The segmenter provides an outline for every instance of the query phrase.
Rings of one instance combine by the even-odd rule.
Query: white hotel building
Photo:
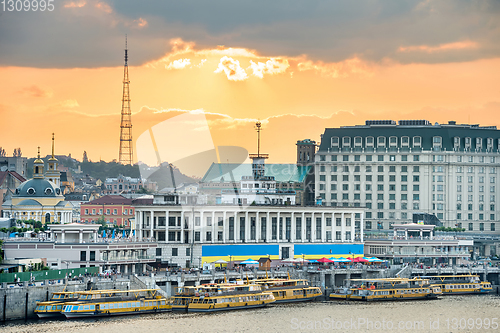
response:
[[[287,205],[199,205],[193,204],[181,205],[177,194],[155,195],[153,201],[134,204],[137,238],[153,238],[159,243],[156,255],[157,261],[182,266],[197,266],[205,262],[210,263],[221,258],[227,261],[240,261],[250,258],[270,257],[272,259],[283,259],[296,257],[317,258],[336,255],[363,254],[363,208],[347,207],[306,207]]]
[[[391,225],[410,222],[414,213],[434,214],[447,227],[460,227],[472,232],[494,233],[498,231],[500,214],[500,189],[497,183],[500,164],[500,132],[494,127],[481,127],[477,125],[459,125],[452,121],[445,124],[432,124],[425,120],[402,120],[397,123],[391,120],[366,121],[365,125],[348,126],[325,129],[319,149],[315,156],[315,192],[317,197],[321,197],[324,205],[341,207],[346,206],[365,207],[364,226],[366,231],[381,229],[389,229]]]

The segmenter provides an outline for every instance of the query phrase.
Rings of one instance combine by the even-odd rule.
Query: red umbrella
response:
[[[356,257],[358,258],[355,258],[351,261],[354,262],[364,262],[362,263],[366,262],[370,262],[369,261],[361,257]]]
[[[334,261],[329,259],[325,257],[322,258],[318,260],[317,261],[321,263],[333,263]]]

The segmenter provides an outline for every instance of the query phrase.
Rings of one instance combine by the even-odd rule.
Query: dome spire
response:
[[[44,170],[43,172],[44,166],[44,162],[40,157],[40,147],[38,147],[38,153],[37,158],[34,162],[33,168],[34,166],[33,173],[33,178],[44,178]]]
[[[55,158],[54,153],[54,133],[52,133],[52,158]]]
[[[55,144],[55,137],[53,132],[52,135],[52,155],[50,159],[48,160],[51,161],[57,161],[57,159],[55,157],[55,152],[54,154],[55,148],[54,150]]]

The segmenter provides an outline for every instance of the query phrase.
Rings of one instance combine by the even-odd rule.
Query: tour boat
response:
[[[252,282],[261,286],[265,292],[270,292],[273,294],[276,303],[300,302],[303,301],[312,301],[323,295],[320,287],[311,287],[306,279],[279,279],[267,278],[263,279],[253,280]]]
[[[101,296],[100,300],[98,299],[83,301],[69,302],[64,305],[61,313],[68,319],[101,316],[126,315],[172,311],[172,303],[171,299],[167,299],[157,294],[158,289],[141,289],[139,290],[120,290],[108,291]]]
[[[196,295],[192,297],[188,306],[188,312],[210,312],[257,308],[264,307],[276,300],[272,293],[263,291],[260,285],[254,284],[235,284],[225,283],[210,287],[199,288]]]
[[[50,300],[48,301],[38,302],[34,311],[36,315],[40,318],[51,318],[63,316],[61,314],[62,308],[65,302],[74,301],[78,299],[79,293],[77,292],[71,292],[63,291],[61,292],[54,292]]]
[[[479,276],[477,275],[466,274],[462,275],[452,275],[430,276],[426,276],[422,278],[430,279],[432,285],[438,286],[441,288],[443,295],[453,295],[476,294],[483,294],[491,292],[493,288],[490,282],[486,281],[480,281]]]
[[[351,283],[356,283],[360,285],[359,287],[355,286],[335,291],[330,294],[330,300],[377,301],[406,300],[427,299],[432,299],[436,298],[442,294],[440,286],[430,285],[429,280],[417,278],[413,279],[395,278],[387,278],[385,279],[350,279]]]

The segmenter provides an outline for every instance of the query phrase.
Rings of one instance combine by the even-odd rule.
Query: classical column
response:
[[[259,220],[259,211],[256,211],[256,219],[255,217],[256,224],[255,229],[256,227],[256,242],[259,242],[261,239],[261,224]]]
[[[346,225],[344,213],[343,211],[341,214],[341,242],[344,242],[345,240],[345,229]]]
[[[301,237],[301,241],[304,242],[306,241],[306,225],[305,216],[305,212],[302,212],[301,229],[302,236]]]
[[[215,225],[216,227],[215,214],[215,209],[214,211],[213,209],[211,218],[212,220],[212,228],[211,226],[212,234],[211,243],[214,243],[215,237],[218,237],[218,235],[216,235],[216,230]]]
[[[184,223],[185,225],[184,216],[184,210],[181,210],[181,243],[184,243],[184,237],[185,239],[184,232]]]
[[[236,210],[234,213],[234,234],[235,232],[234,239],[236,243],[239,238],[241,241],[240,236],[240,224],[237,217],[238,213]]]
[[[165,233],[166,231],[165,239],[168,240],[168,236],[169,222],[169,210],[165,210]]]
[[[360,215],[360,238],[361,242],[364,242],[364,212],[361,212]]]
[[[325,214],[326,213],[322,212],[321,217],[321,241],[324,243],[326,240],[326,227]]]
[[[65,243],[65,230],[62,230],[61,235],[61,243]]]
[[[312,242],[316,242],[316,225],[315,216],[314,212],[311,212],[311,240]]]
[[[83,229],[79,229],[79,243],[83,243]]]
[[[199,228],[200,236],[200,241],[202,242],[206,241],[206,233],[204,219],[203,221],[204,216],[203,212],[201,209],[199,213],[200,215],[200,224]],[[193,218],[195,218],[194,216]],[[194,221],[193,222],[194,224]]]
[[[135,212],[135,228],[136,232],[134,238],[135,242],[139,237],[139,240],[142,240],[142,228],[140,216],[141,216],[141,212],[136,209]]]
[[[293,243],[296,239],[296,225],[294,213],[292,210],[291,215],[291,235],[290,233],[291,240]]]
[[[355,213],[351,213],[351,237],[350,241],[353,242],[354,242],[355,236]]]
[[[245,215],[245,242],[248,243],[249,239],[250,239],[249,234],[250,227],[249,214],[248,210],[246,210]]]
[[[280,213],[278,210],[277,215],[277,242],[279,243],[281,242],[282,234],[282,224],[280,228]]]
[[[154,235],[154,229],[153,231],[154,225],[154,211],[152,210],[150,210],[150,238],[155,238]]]
[[[228,240],[227,232],[226,231],[227,226],[228,228],[228,223],[226,221],[226,210],[224,210],[223,213],[223,237],[222,239],[223,243],[226,243]]]
[[[270,218],[270,214],[269,209],[266,214],[266,242],[271,242],[272,240],[271,234],[272,226],[271,220]]]

